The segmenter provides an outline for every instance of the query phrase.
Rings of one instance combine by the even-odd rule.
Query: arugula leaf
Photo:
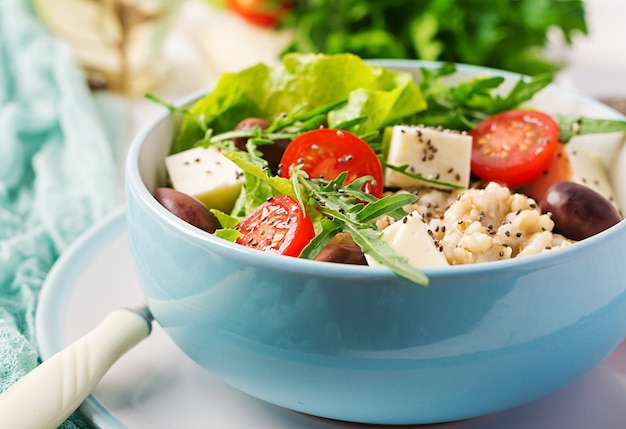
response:
[[[325,105],[317,107],[307,112],[299,112],[297,111],[290,114],[285,112],[285,114],[279,116],[270,126],[267,131],[271,132],[275,130],[293,125],[298,122],[303,122],[307,123],[320,117],[321,116],[325,119],[327,112],[345,105],[347,101],[345,100],[338,100]]]
[[[201,115],[197,115],[193,113],[190,109],[173,105],[173,104],[167,102],[153,94],[148,93],[144,96],[149,100],[166,108],[169,112],[174,113],[179,113],[185,116],[190,118],[190,120],[195,121],[198,128],[206,134],[209,130],[204,123],[204,119]]]
[[[384,167],[401,173],[407,176],[424,182],[441,186],[449,187],[453,189],[461,189],[464,187],[462,185],[458,185],[447,182],[440,181],[432,179],[429,179],[418,173],[413,173],[408,170],[412,167],[408,164],[404,164],[400,166],[396,166],[383,161],[381,161]]]
[[[552,77],[548,75],[540,75],[529,78],[521,77],[507,94],[501,95],[498,91],[505,80],[502,76],[496,76],[478,77],[452,85],[447,79],[456,72],[456,67],[450,63],[438,69],[421,68],[422,78],[419,85],[428,105],[428,109],[414,114],[408,121],[415,124],[421,124],[429,126],[440,126],[461,131],[468,130],[476,127],[480,121],[499,112],[519,107],[522,103],[531,100],[533,96],[552,82]]]
[[[224,155],[237,164],[244,172],[246,179],[243,190],[232,216],[219,213],[219,219],[225,220],[225,228],[216,235],[232,240],[237,239],[237,231],[229,229],[238,217],[254,209],[270,196],[281,194],[289,195],[296,198],[304,207],[316,226],[316,236],[305,248],[299,257],[313,259],[334,236],[341,232],[348,232],[365,253],[369,254],[396,273],[420,284],[427,284],[428,280],[420,271],[409,265],[405,258],[397,256],[389,245],[380,239],[380,232],[372,221],[380,215],[386,214],[399,219],[407,214],[403,207],[416,201],[417,195],[405,193],[387,196],[378,199],[362,191],[363,186],[371,177],[361,177],[346,185],[347,172],[343,172],[334,180],[310,179],[307,174],[296,166],[290,179],[270,176],[262,166],[255,163],[255,155],[249,152],[223,151]]]
[[[398,219],[408,214],[401,208],[416,201],[417,195],[405,193],[390,195],[378,199],[359,190],[370,177],[362,177],[344,186],[346,173],[340,174],[335,180],[328,182],[321,180],[311,180],[295,171],[295,180],[302,185],[315,209],[325,216],[321,223],[322,227],[319,235],[303,250],[301,257],[314,258],[325,245],[337,234],[341,232],[346,232],[350,234],[357,245],[367,254],[396,273],[416,283],[424,285],[428,284],[428,278],[420,271],[409,264],[405,258],[397,255],[388,244],[379,238],[382,234],[372,222],[377,217],[383,214],[390,214]],[[359,201],[368,201],[368,205]]]
[[[343,227],[342,222],[337,219],[322,218],[321,223],[321,230],[309,244],[304,248],[299,256],[300,258],[309,259],[314,259],[320,252],[331,240],[334,236],[343,231]]]
[[[520,78],[516,84],[505,98],[495,97],[492,109],[495,112],[513,109],[518,107],[523,103],[532,99],[533,96],[553,82],[553,77],[548,74],[540,74],[528,79]]]
[[[397,255],[390,246],[380,239],[382,232],[373,229],[357,228],[350,224],[344,224],[344,230],[350,233],[355,243],[359,245],[364,253],[368,254],[378,262],[389,268],[395,273],[416,283],[426,286],[430,282],[427,276],[407,262],[406,258]]]
[[[559,126],[559,141],[566,144],[573,137],[577,135],[618,132],[622,132],[626,131],[626,120],[622,120],[600,119],[569,115],[557,114],[551,115],[557,122]]]
[[[397,220],[403,217],[403,207],[413,203],[416,201],[416,196],[408,193],[398,193],[400,194],[393,195],[392,198],[385,198],[369,203],[358,212],[355,219],[360,222],[367,222],[383,215],[388,214]],[[402,211],[397,210],[402,208]]]

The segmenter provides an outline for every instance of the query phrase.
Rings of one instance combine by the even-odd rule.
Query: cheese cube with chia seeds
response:
[[[409,165],[407,171],[414,174],[419,174],[426,178],[465,187],[469,187],[472,137],[465,133],[439,128],[420,126],[408,126],[402,125],[393,127],[391,134],[387,160],[388,164],[398,166]],[[399,187],[403,188],[418,187],[427,185],[438,188],[445,188],[444,186],[432,185],[420,180],[387,168],[385,174],[385,185],[391,187]]]
[[[194,148],[168,156],[165,160],[166,166],[173,188],[198,199],[209,208],[214,208],[226,212],[230,212],[240,192],[244,179],[243,173],[237,165],[223,155],[217,147],[211,146],[206,148],[202,147]]]
[[[571,165],[572,176],[570,180],[586,186],[592,189],[602,195],[614,205],[620,211],[615,194],[606,169],[601,159],[583,148],[578,147],[573,143],[565,145],[565,149],[568,154],[568,158]]]
[[[403,219],[395,222],[383,230],[381,238],[386,243],[394,250],[397,255],[407,258],[409,264],[417,268],[434,267],[440,267],[449,265],[442,249],[437,244],[429,232],[428,227],[422,218],[421,214],[417,211],[413,211]],[[382,266],[376,261],[370,256],[365,254],[369,266]]]

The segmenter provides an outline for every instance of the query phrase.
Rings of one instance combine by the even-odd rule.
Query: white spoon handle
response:
[[[112,312],[95,328],[84,336],[37,367],[0,396],[0,428],[23,429],[56,429],[83,401],[91,392],[107,371],[121,356],[150,334],[152,317],[146,308],[139,311],[120,309]]]

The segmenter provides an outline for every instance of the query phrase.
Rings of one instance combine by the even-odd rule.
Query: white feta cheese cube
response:
[[[227,213],[231,210],[240,192],[244,180],[243,173],[237,165],[223,155],[217,147],[210,146],[206,148],[200,147],[194,148],[166,157],[165,163],[173,188],[198,199],[209,208],[215,208]]]
[[[385,242],[400,256],[407,258],[409,264],[417,268],[434,267],[440,267],[449,265],[445,256],[437,247],[428,232],[428,228],[421,215],[418,211],[414,211],[402,219],[392,224],[383,230],[381,239]],[[376,261],[370,256],[365,254],[369,266],[382,266]]]
[[[619,210],[617,200],[606,169],[600,157],[589,152],[581,147],[577,147],[574,143],[565,145],[571,167],[572,175],[571,180],[587,186],[605,197]]]
[[[409,165],[408,172],[422,175],[423,177],[465,187],[469,187],[472,143],[472,137],[467,134],[451,130],[421,126],[408,126],[402,125],[393,127],[391,134],[387,160],[388,164],[396,166]],[[428,185],[427,183],[387,168],[385,174],[385,185],[392,187],[418,187]]]

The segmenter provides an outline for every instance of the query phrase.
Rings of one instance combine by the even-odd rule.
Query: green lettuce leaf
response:
[[[291,183],[289,180],[276,176],[270,176],[267,170],[251,161],[249,153],[240,151],[223,151],[224,156],[234,162],[244,171],[245,181],[239,197],[236,202],[231,215],[238,217],[243,217],[255,209],[269,198],[279,195],[287,195],[295,197],[295,192]]]
[[[259,64],[236,73],[226,73],[220,78],[215,89],[192,105],[189,110],[203,121],[213,134],[222,133],[233,129],[239,121],[247,117],[260,117],[272,123],[282,115],[298,111],[307,111],[323,106],[347,100],[328,114],[329,127],[361,117],[349,130],[359,135],[382,129],[386,125],[399,122],[403,118],[425,109],[426,103],[419,88],[414,82],[411,73],[389,70],[382,67],[369,64],[353,54],[322,55],[316,54],[288,54],[283,57],[282,64],[274,67]],[[173,144],[172,153],[176,153],[190,148],[206,135],[199,123],[188,115],[184,119],[180,130]]]

